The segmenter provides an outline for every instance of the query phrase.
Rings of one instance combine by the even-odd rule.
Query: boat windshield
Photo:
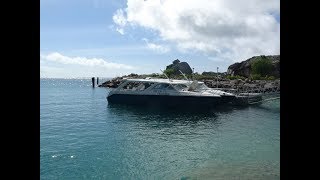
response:
[[[197,92],[209,89],[204,83],[200,83],[196,84],[191,84],[188,89],[188,91],[193,91]]]
[[[203,90],[208,89],[210,88],[203,83],[202,83],[198,85],[196,89]]]

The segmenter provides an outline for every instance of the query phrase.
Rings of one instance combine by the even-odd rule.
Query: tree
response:
[[[273,66],[271,60],[270,60],[265,57],[261,57],[259,58],[255,61],[253,62],[252,66],[252,70],[253,74],[259,75],[261,76],[265,76],[270,75],[273,68]]]
[[[175,70],[171,68],[169,68],[165,70],[164,73],[169,77],[170,77],[174,74]]]

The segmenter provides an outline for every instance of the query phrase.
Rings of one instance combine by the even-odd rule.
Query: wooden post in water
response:
[[[97,77],[97,87],[99,84],[99,77]]]
[[[96,78],[92,77],[92,87],[95,88],[95,79]]]

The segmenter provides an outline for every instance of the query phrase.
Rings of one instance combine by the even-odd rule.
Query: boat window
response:
[[[168,90],[174,90],[174,88],[170,85],[165,89]]]
[[[145,87],[145,89],[149,88],[150,86],[154,84],[155,83],[146,83],[148,82],[144,83]]]
[[[157,84],[156,87],[155,85],[153,89],[158,90],[174,90],[174,87],[173,89],[172,85],[164,83],[159,83],[161,84]]]
[[[138,91],[142,91],[146,89],[152,85],[154,83],[144,82],[130,82],[124,86],[123,89],[126,90]]]
[[[179,90],[185,90],[189,87],[187,85],[183,84],[175,84],[174,86],[177,90],[181,91]]]
[[[166,89],[169,85],[170,84],[159,83],[161,84],[157,84],[153,89]]]

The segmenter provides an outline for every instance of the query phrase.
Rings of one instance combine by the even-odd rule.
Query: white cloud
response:
[[[166,47],[168,46],[152,43],[150,43],[148,39],[144,38],[142,40],[146,42],[147,48],[152,50],[158,53],[162,53],[160,54],[166,53],[170,51],[169,47]]]
[[[126,17],[125,19],[124,13],[122,9],[118,9],[114,15],[113,16],[113,20],[119,27],[116,28],[116,32],[117,30],[120,34],[124,35],[124,29],[122,29],[126,26],[127,22]]]
[[[54,62],[62,64],[66,64],[77,65],[95,67],[103,67],[109,69],[133,69],[133,67],[128,65],[115,63],[105,61],[105,60],[97,58],[76,57],[71,57],[65,56],[59,53],[55,52],[47,55],[40,55],[40,62],[44,63],[46,61]]]
[[[122,28],[116,28],[116,31],[120,33],[122,35],[124,35],[124,29]]]
[[[165,47],[166,46],[159,45],[152,43],[147,43],[147,47],[151,49],[156,51],[157,52],[161,53],[165,53],[169,51],[169,48]]]
[[[113,17],[113,21],[117,24],[121,26],[125,26],[127,22],[126,18],[124,17],[124,13],[122,9],[118,9]]]
[[[128,65],[111,62],[108,62],[103,59],[97,58],[75,57],[69,57],[56,52],[46,54],[40,54],[40,77],[66,78],[89,77],[112,77],[119,76],[124,74],[137,73],[136,71],[140,68]]]
[[[186,52],[191,50],[198,51],[210,56],[215,56],[226,60],[241,61],[253,56],[263,54],[267,55],[280,53],[280,25],[273,16],[272,14],[279,14],[280,10],[280,0],[183,0],[149,0],[145,1],[139,0],[127,0],[127,7],[123,9],[118,9],[113,17],[113,21],[124,34],[123,28],[130,26],[139,26],[157,32],[160,37],[165,41],[172,42],[177,45],[178,49]],[[159,46],[150,44],[150,48],[159,49]]]

